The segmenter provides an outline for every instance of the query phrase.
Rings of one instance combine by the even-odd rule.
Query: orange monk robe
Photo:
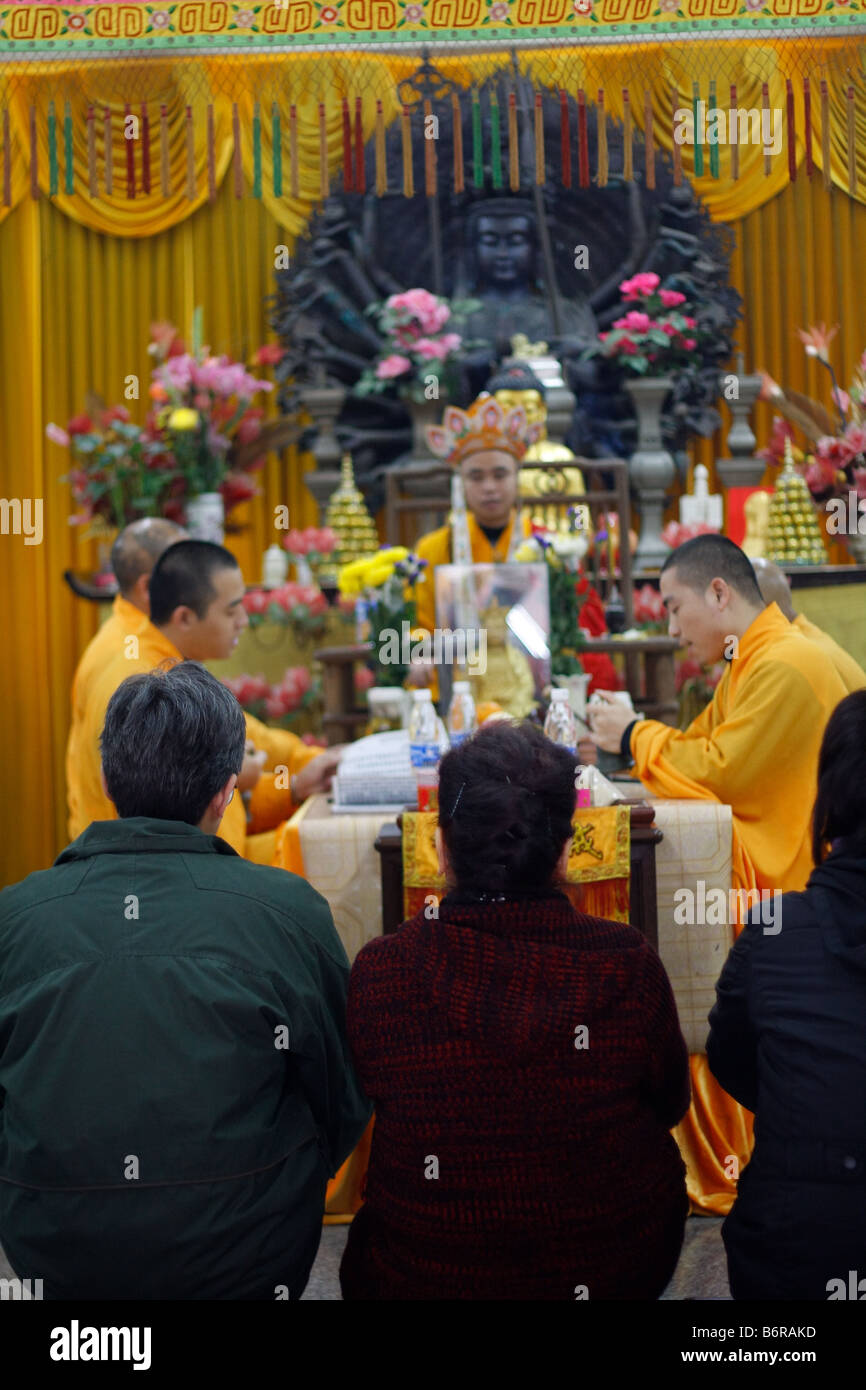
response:
[[[740,640],[738,654],[729,663],[710,704],[684,732],[654,721],[638,721],[629,739],[636,774],[652,794],[663,797],[708,799],[732,806],[734,888],[787,892],[803,890],[813,866],[811,851],[811,816],[816,793],[818,754],[826,722],[847,691],[830,660],[790,624],[774,602],[755,619]],[[693,1100],[688,1114],[674,1132],[686,1162],[689,1193],[698,1210],[726,1214],[735,1197],[735,1169],[746,1161],[752,1146],[752,1116],[736,1104],[712,1079],[703,1053],[691,1057]]]
[[[127,656],[125,642],[90,685],[90,697],[83,710],[74,707],[67,756],[70,839],[76,838],[94,820],[116,819],[116,809],[101,787],[99,741],[109,700],[122,681],[132,674],[151,671],[164,661],[182,660],[181,653],[160,630],[147,620],[137,634],[137,654]],[[279,822],[290,816],[296,808],[288,790],[277,784],[273,774],[264,772],[250,798],[251,823],[263,833],[248,834],[246,809],[239,794],[233,796],[224,816],[218,833],[240,854],[257,862],[270,863],[274,852],[275,830]],[[266,740],[269,757],[276,756],[275,766],[285,766],[289,777],[300,770],[322,750],[310,748],[288,731],[272,730],[247,715],[248,738]]]
[[[436,626],[434,570],[438,565],[452,563],[452,533],[449,525],[422,536],[415,547],[415,553],[428,564],[415,587],[416,626],[431,633]],[[468,526],[473,563],[504,563],[508,557],[515,517],[514,513],[496,544],[492,545],[472,514],[468,513]],[[531,520],[527,512],[521,512],[522,534],[527,538],[531,533]]]
[[[817,644],[830,658],[849,694],[866,686],[866,674],[852,656],[828,634],[802,614],[798,614],[793,621],[793,626],[809,639]]]

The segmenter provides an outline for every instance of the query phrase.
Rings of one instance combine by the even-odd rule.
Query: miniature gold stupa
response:
[[[769,504],[766,554],[768,559],[779,565],[826,564],[828,559],[810,492],[804,478],[795,468],[789,439],[785,440],[784,465]]]
[[[327,568],[327,576],[323,567],[319,572],[319,583],[336,583],[337,572],[341,566],[373,554],[378,550],[380,544],[375,524],[367,508],[363,495],[355,483],[351,456],[347,451],[342,458],[340,483],[330,497],[326,513],[326,525],[332,528],[337,536],[337,545]]]

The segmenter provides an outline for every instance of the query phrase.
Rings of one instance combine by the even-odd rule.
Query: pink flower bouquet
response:
[[[450,302],[422,288],[415,288],[393,295],[375,307],[383,345],[376,363],[364,371],[354,389],[356,394],[361,396],[381,391],[393,383],[405,397],[424,400],[429,377],[447,381],[456,362],[456,353],[465,345],[461,334],[453,330],[453,323],[474,311],[479,301],[468,300]]]
[[[598,334],[598,343],[587,351],[586,355],[615,359],[636,375],[661,375],[687,366],[700,342],[707,336],[698,329],[697,320],[689,314],[686,296],[679,291],[660,287],[660,277],[653,272],[641,272],[620,283],[619,288],[627,311],[613,323],[611,331]]]

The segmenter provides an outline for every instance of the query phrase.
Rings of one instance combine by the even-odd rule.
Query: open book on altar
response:
[[[435,570],[436,619],[432,656],[436,662],[443,708],[448,709],[453,681],[467,676],[471,680],[474,702],[495,700],[507,712],[521,719],[529,713],[550,681],[550,620],[547,564],[510,562],[501,564],[438,565]]]

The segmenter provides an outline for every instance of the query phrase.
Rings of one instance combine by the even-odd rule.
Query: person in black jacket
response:
[[[345,1020],[349,965],[326,901],[299,876],[242,860],[217,834],[244,758],[245,720],[235,697],[201,666],[187,662],[125,679],[108,704],[102,739],[103,776],[120,819],[93,823],[46,869],[0,894],[0,1241],[18,1278],[41,1278],[51,1299],[289,1299],[302,1293],[319,1244],[327,1180],[351,1151],[367,1123],[371,1107],[359,1089],[348,1051]]]
[[[730,953],[717,986],[717,1001],[711,1013],[707,1054],[714,1077],[739,1102],[755,1113],[755,1149],[739,1183],[737,1199],[723,1226],[731,1290],[735,1299],[834,1299],[866,1294],[866,691],[856,691],[840,702],[829,720],[820,751],[813,828],[814,869],[804,892],[783,894],[773,927],[767,931],[757,908]]]

